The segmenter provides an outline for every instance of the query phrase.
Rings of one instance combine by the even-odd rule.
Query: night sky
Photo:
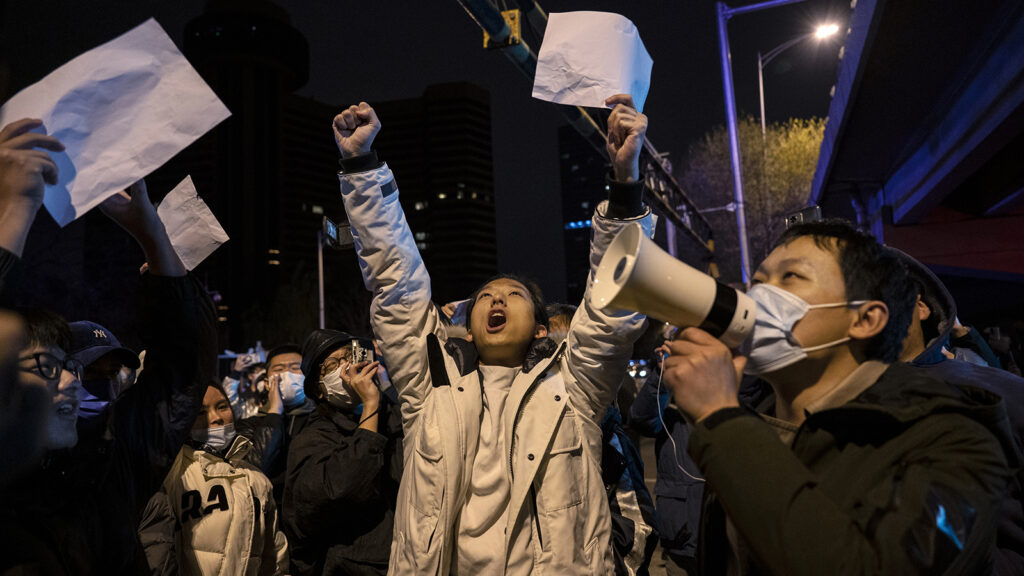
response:
[[[334,1],[284,0],[277,2],[290,13],[293,25],[306,36],[310,46],[310,81],[299,93],[324,102],[342,104],[419,96],[428,84],[467,80],[491,90],[498,247],[500,269],[533,275],[554,300],[564,295],[557,134],[563,120],[555,105],[531,99],[531,83],[500,53],[483,50],[480,30],[455,0],[413,2],[392,0]],[[651,89],[644,112],[650,117],[649,137],[660,151],[669,152],[678,172],[684,163],[687,147],[708,130],[725,122],[714,3],[694,0],[544,0],[540,5],[548,12],[587,10],[618,12],[634,21],[654,61]],[[4,100],[73,57],[124,32],[151,16],[156,18],[180,46],[184,24],[202,12],[206,0],[66,1],[4,1],[0,51],[10,74],[2,86]],[[837,21],[844,32],[849,18],[849,0],[809,0],[803,3],[737,17],[729,26],[739,110],[758,115],[756,55],[812,29],[819,20]],[[819,45],[813,40],[801,43],[773,61],[766,70],[767,120],[827,115],[830,89],[836,73],[840,39]],[[324,138],[331,138],[330,118],[324,118]]]

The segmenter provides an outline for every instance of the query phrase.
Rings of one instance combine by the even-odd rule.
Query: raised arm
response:
[[[392,382],[400,394],[403,422],[407,426],[416,417],[430,387],[425,337],[432,332],[442,340],[447,337],[431,299],[430,280],[399,201],[398,189],[390,169],[378,160],[370,145],[382,126],[372,108],[363,102],[344,111],[335,118],[333,127],[337,145],[342,155],[341,190],[366,288],[372,292],[371,321],[383,354],[387,359]]]
[[[652,228],[650,211],[642,202],[643,183],[639,179],[639,157],[647,127],[647,117],[636,111],[630,95],[616,95],[605,102],[614,108],[609,118],[607,151],[612,162],[614,179],[608,179],[609,199],[599,204],[592,222],[593,234],[590,255],[590,275],[583,301],[572,320],[567,338],[568,350],[568,366],[573,376],[567,384],[577,402],[575,408],[597,424],[614,398],[619,384],[624,376],[634,343],[644,329],[645,319],[643,315],[624,311],[600,310],[593,306],[590,297],[594,275],[605,251],[616,234],[625,226],[639,222],[650,235]]]
[[[27,236],[36,214],[43,203],[44,184],[56,184],[58,175],[57,165],[45,150],[60,151],[64,149],[63,145],[53,137],[30,131],[42,125],[42,120],[25,118],[8,124],[0,131],[0,288],[8,270],[22,254]]]
[[[101,203],[101,210],[134,237],[145,253],[150,270],[142,278],[139,300],[139,324],[147,352],[145,367],[137,382],[115,401],[112,425],[117,449],[125,465],[134,467],[138,472],[132,476],[140,508],[158,487],[171,466],[193,423],[208,381],[213,377],[216,354],[216,332],[213,305],[202,287],[189,275],[174,251],[162,223],[148,197],[144,183],[140,182],[129,188],[130,194],[120,193]]]

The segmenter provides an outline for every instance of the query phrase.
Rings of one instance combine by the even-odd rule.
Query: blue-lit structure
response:
[[[953,291],[967,320],[1001,322],[1011,318],[1024,319],[1024,300],[1019,297],[1024,278],[1024,4],[1016,0],[996,0],[989,2],[935,2],[927,0],[858,0],[852,12],[809,203],[821,205],[826,216],[841,216],[858,222],[885,242],[911,254],[936,271]]]

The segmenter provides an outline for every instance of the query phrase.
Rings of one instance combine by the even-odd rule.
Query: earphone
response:
[[[678,454],[678,448],[672,435],[669,431],[665,423],[663,416],[663,410],[661,406],[661,389],[664,372],[664,361],[667,357],[667,353],[661,353],[661,363],[659,369],[659,377],[657,387],[658,414],[661,425],[672,445],[673,451],[673,455],[676,465],[685,475],[694,480],[700,482],[705,482],[705,479],[690,474],[681,464]]]

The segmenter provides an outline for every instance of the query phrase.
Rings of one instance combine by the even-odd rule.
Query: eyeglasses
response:
[[[347,362],[349,358],[340,358],[342,359],[328,357],[323,363],[321,369],[321,373],[325,375],[331,373],[337,369],[343,362]]]
[[[34,372],[46,380],[56,380],[60,377],[62,370],[66,370],[72,373],[76,379],[81,379],[84,367],[82,363],[76,359],[70,356],[66,356],[62,359],[48,352],[37,352],[30,355],[19,358],[19,361],[35,360],[35,368],[20,368],[21,371],[28,372]]]

